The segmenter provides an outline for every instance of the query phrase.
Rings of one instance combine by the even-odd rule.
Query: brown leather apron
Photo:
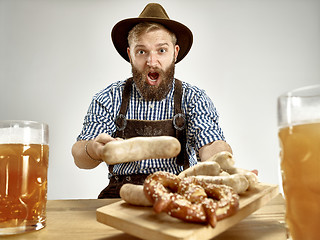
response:
[[[189,167],[189,162],[186,150],[186,124],[187,124],[185,116],[182,111],[181,107],[182,93],[182,81],[175,79],[174,94],[174,115],[173,119],[151,121],[149,120],[144,120],[126,119],[126,115],[133,83],[133,79],[129,78],[126,82],[122,95],[122,101],[119,113],[115,121],[117,129],[115,136],[126,139],[128,138],[140,136],[171,136],[175,137],[180,141],[181,147],[180,153],[176,158],[177,164],[184,167],[185,169]],[[122,185],[126,183],[143,184],[144,180],[149,174],[119,175],[113,175],[113,166],[109,164],[109,171],[112,175],[109,184],[100,194],[98,198],[115,198],[120,197],[119,192]]]

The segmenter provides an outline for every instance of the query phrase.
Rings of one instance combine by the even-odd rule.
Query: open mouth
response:
[[[160,75],[158,74],[160,73],[154,72],[149,72],[148,75],[148,80],[150,81],[148,81],[150,85],[154,85],[156,84],[158,80]]]
[[[148,78],[149,77],[151,81],[157,81],[158,77],[159,77],[159,73],[155,72],[149,72],[148,74]]]

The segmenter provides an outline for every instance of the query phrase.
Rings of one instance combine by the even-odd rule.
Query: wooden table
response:
[[[115,202],[119,199],[95,199],[93,200],[49,200],[47,204],[47,225],[43,230],[13,236],[5,237],[5,239],[13,240],[17,239],[22,240],[45,240],[84,239],[107,240],[138,240],[138,238],[131,236],[113,228],[96,221],[96,209]],[[253,239],[258,240],[282,240],[286,239],[286,231],[284,223],[285,205],[283,197],[279,194],[266,205],[236,225],[214,238],[216,240],[249,240]]]

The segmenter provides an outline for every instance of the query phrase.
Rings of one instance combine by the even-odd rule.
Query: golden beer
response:
[[[41,144],[13,144],[0,144],[0,232],[12,228],[18,228],[25,229],[22,231],[28,231],[28,226],[34,226],[36,230],[37,228],[40,229],[45,226],[46,214],[45,214],[47,195],[47,174],[48,164],[49,146]]]
[[[286,221],[290,230],[291,237],[296,240],[314,240],[319,239],[320,215],[320,122],[314,123],[295,125],[288,127],[280,128],[279,134],[281,149],[281,165],[283,184],[283,188],[286,200]]]

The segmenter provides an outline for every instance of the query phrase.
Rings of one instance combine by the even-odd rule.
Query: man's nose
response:
[[[151,67],[153,67],[157,66],[158,62],[158,58],[156,53],[152,51],[148,54],[147,61],[147,65]]]

